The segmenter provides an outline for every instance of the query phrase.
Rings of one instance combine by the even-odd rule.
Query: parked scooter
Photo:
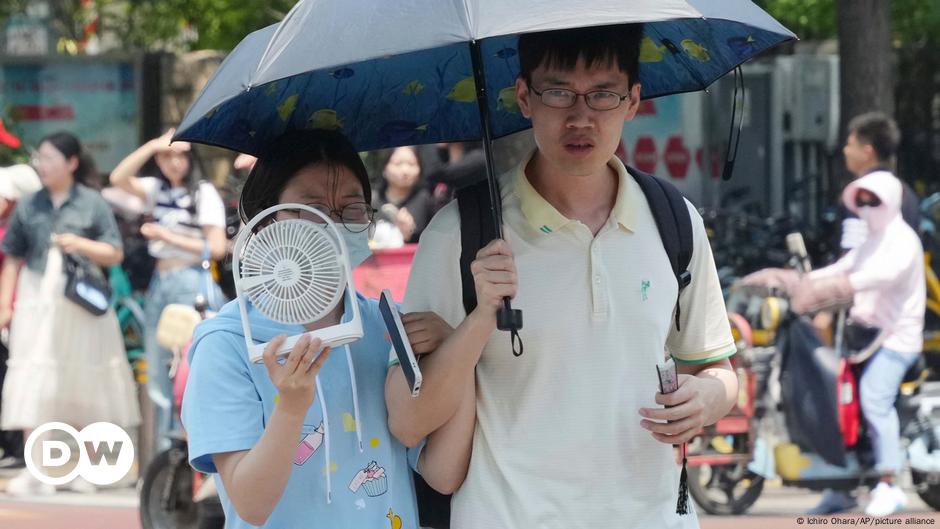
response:
[[[879,479],[858,398],[857,380],[869,352],[850,349],[845,338],[845,317],[837,318],[834,347],[823,347],[807,319],[790,311],[786,291],[776,287],[738,284],[727,303],[739,348],[735,363],[738,370],[741,395],[737,409],[742,410],[749,427],[730,431],[720,423],[706,429],[689,446],[689,491],[704,511],[714,514],[740,514],[746,512],[759,497],[765,480],[779,477],[785,486],[819,490],[852,490],[861,485],[875,485]],[[933,508],[940,511],[940,384],[925,382],[928,374],[922,360],[905,375],[897,402],[905,465],[919,496]],[[793,264],[808,271],[806,258],[792,247]]]
[[[187,354],[196,325],[206,318],[206,299],[199,295],[193,307],[185,305],[168,305],[161,314],[157,329],[157,339],[161,346],[173,351],[173,359],[170,366],[170,376],[174,383],[173,390],[174,409],[169,436],[171,444],[169,448],[155,455],[144,472],[140,490],[140,515],[143,529],[222,529],[224,525],[224,515],[214,480],[210,477],[193,469],[188,462],[188,444],[179,419],[185,385],[189,369]]]

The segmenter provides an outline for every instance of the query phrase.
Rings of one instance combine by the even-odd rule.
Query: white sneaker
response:
[[[56,488],[52,485],[39,481],[29,473],[27,469],[23,469],[20,473],[8,482],[6,488],[6,493],[13,496],[48,495],[55,494]]]
[[[870,501],[867,506],[865,511],[868,516],[877,517],[886,517],[898,512],[906,505],[907,501],[906,495],[900,488],[895,485],[890,485],[884,482],[880,482],[872,492]]]
[[[77,478],[68,484],[68,489],[72,491],[77,493],[88,494],[93,494],[98,491],[98,487],[81,477],[77,477]]]

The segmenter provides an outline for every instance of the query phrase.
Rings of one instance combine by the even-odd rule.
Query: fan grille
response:
[[[337,243],[324,226],[300,219],[289,219],[269,224],[250,237],[247,242],[240,263],[240,285],[255,307],[269,318],[279,322],[291,324],[304,324],[314,322],[320,319],[337,305],[345,289],[347,280],[344,266]]]

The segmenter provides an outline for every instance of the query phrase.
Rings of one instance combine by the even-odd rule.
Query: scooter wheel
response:
[[[745,513],[757,500],[761,494],[764,484],[764,480],[761,476],[754,474],[746,469],[746,463],[736,464],[688,466],[688,483],[690,494],[699,506],[706,512],[713,515],[736,515]]]
[[[171,448],[156,455],[148,466],[144,474],[140,491],[140,516],[143,529],[198,529],[198,517],[196,505],[192,499],[192,471],[185,458],[171,457],[171,453],[177,449]]]
[[[928,506],[936,511],[940,511],[940,482],[940,476],[928,474],[913,470],[911,471],[912,481],[915,486],[918,495]]]

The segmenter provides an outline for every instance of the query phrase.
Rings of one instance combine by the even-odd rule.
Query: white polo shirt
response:
[[[508,332],[493,332],[477,366],[477,419],[469,474],[453,501],[452,528],[521,528],[625,527],[669,529],[699,527],[696,515],[676,515],[679,472],[670,446],[656,441],[640,424],[639,408],[656,406],[654,398],[658,388],[655,366],[668,352],[680,362],[703,363],[726,358],[736,352],[712,256],[700,215],[689,203],[694,235],[691,285],[682,293],[681,332],[675,331],[674,310],[678,287],[643,192],[616,157],[609,162],[619,175],[618,197],[607,223],[595,237],[586,225],[563,216],[537,193],[523,174],[526,162],[500,177],[505,231],[514,253],[520,287],[512,307],[524,310],[524,355],[513,356]],[[459,271],[460,239],[457,203],[451,203],[436,215],[422,236],[409,279],[404,306],[405,311],[435,311],[454,327],[464,319]]]

